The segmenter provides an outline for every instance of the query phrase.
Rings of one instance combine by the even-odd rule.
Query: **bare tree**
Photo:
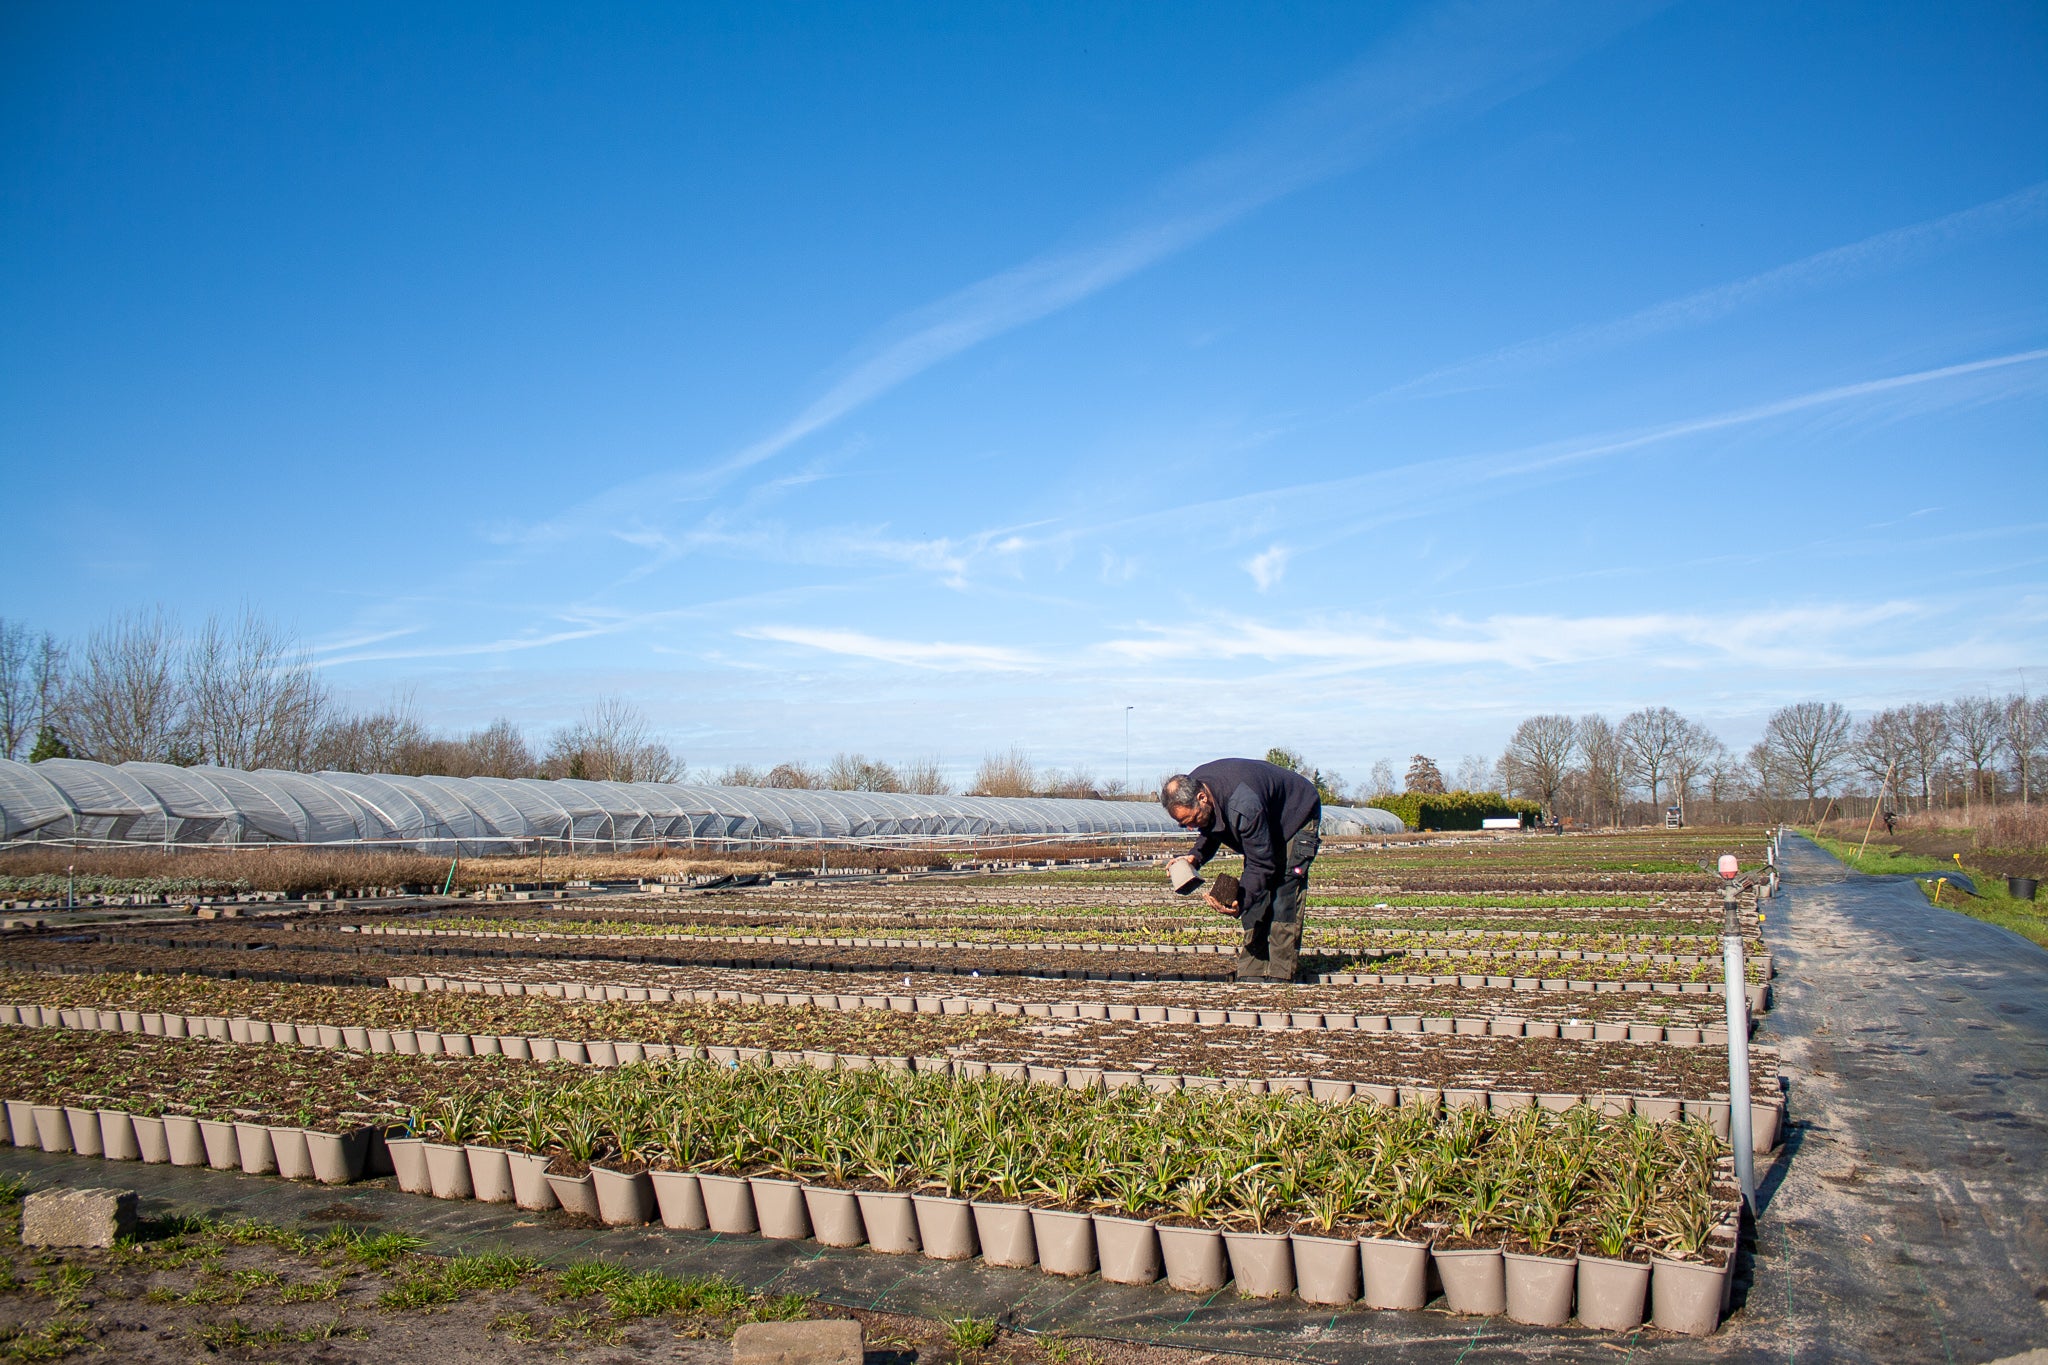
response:
[[[1904,734],[1909,765],[1920,789],[1923,811],[1931,809],[1935,783],[1944,771],[1951,751],[1952,731],[1949,708],[1945,705],[1920,703],[1904,708]]]
[[[1454,789],[1471,792],[1491,790],[1498,784],[1491,760],[1480,754],[1466,754],[1461,757],[1455,770]]]
[[[1716,764],[1725,760],[1727,750],[1722,741],[1703,725],[1681,717],[1679,728],[1669,756],[1668,768],[1674,802],[1682,807],[1689,803],[1693,785]]]
[[[1851,756],[1857,767],[1872,780],[1874,790],[1882,800],[1887,777],[1891,779],[1895,791],[1911,760],[1910,718],[1907,708],[1889,708],[1873,714],[1856,728]]]
[[[150,611],[118,615],[88,637],[80,669],[64,701],[64,730],[78,756],[108,763],[135,761],[193,763],[199,757],[188,723],[188,697],[180,667],[176,624],[160,607]]]
[[[231,623],[212,616],[188,650],[187,671],[191,728],[207,761],[232,769],[302,768],[310,757],[329,703],[328,693],[297,640],[245,607]]]
[[[1996,797],[1995,761],[2003,740],[2003,706],[1989,697],[1964,697],[1949,704],[1953,751],[1971,773],[1970,797],[1973,801]]]
[[[414,712],[410,694],[402,694],[377,712],[333,716],[323,725],[314,742],[310,762],[313,769],[340,772],[413,774],[426,769],[422,760],[433,740]]]
[[[532,777],[538,769],[533,754],[522,732],[510,719],[501,717],[482,729],[473,732],[462,741],[467,771],[459,775],[503,778]]]
[[[1778,769],[1796,778],[1810,808],[1836,779],[1851,747],[1852,731],[1850,715],[1840,703],[1811,701],[1781,707],[1766,721],[1764,741]]]
[[[867,759],[864,755],[841,753],[836,756],[826,770],[825,785],[830,789],[848,791],[895,792],[901,790],[901,782],[894,768],[886,762]]]
[[[652,737],[647,718],[637,707],[620,696],[602,695],[575,724],[556,733],[541,767],[548,777],[623,782],[668,782],[677,779],[682,764],[667,746]]]
[[[952,783],[946,778],[937,756],[926,756],[911,760],[899,769],[902,791],[922,795],[947,795],[952,793]]]
[[[1382,758],[1375,761],[1371,769],[1368,781],[1370,789],[1366,796],[1373,799],[1396,795],[1394,767],[1388,759]]]
[[[1795,773],[1787,767],[1782,756],[1766,738],[1756,742],[1747,753],[1746,762],[1753,792],[1771,819],[1779,818],[1785,801],[1797,790]]]
[[[1619,824],[1627,793],[1628,764],[1625,749],[1613,725],[1605,717],[1595,713],[1582,716],[1577,724],[1577,738],[1589,791],[1598,807],[1604,807],[1612,823]]]
[[[1024,797],[1037,795],[1038,779],[1031,761],[1021,750],[1013,749],[1006,755],[987,755],[977,770],[971,794],[995,797]]]
[[[1640,709],[1625,717],[1616,732],[1633,771],[1647,781],[1652,806],[1660,804],[1661,778],[1668,771],[1687,724],[1684,718],[1670,708],[1660,707]]]
[[[1578,728],[1570,716],[1551,714],[1524,719],[1511,737],[1499,765],[1507,785],[1513,794],[1538,801],[1546,812],[1555,813],[1575,751]]]
[[[2039,771],[2041,745],[2048,728],[2048,699],[2032,698],[2024,692],[2007,696],[2003,705],[2002,742],[2011,760],[2016,789],[2023,805],[2030,803],[2032,782]]]
[[[763,785],[771,788],[788,789],[816,789],[825,786],[823,775],[807,765],[796,762],[786,762],[777,765],[767,773]]]
[[[26,745],[33,742],[36,717],[33,659],[33,638],[26,625],[0,618],[0,758],[14,759]]]
[[[1405,792],[1431,794],[1443,794],[1446,789],[1441,773],[1433,759],[1421,754],[1412,755],[1405,779]]]

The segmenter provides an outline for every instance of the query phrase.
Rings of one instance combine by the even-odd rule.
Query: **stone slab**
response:
[[[733,1339],[733,1365],[862,1365],[865,1350],[862,1324],[849,1318],[803,1321],[748,1323],[738,1328]]]
[[[112,1247],[117,1238],[134,1230],[137,1214],[137,1195],[135,1191],[98,1188],[44,1190],[27,1195],[23,1203],[21,1240],[25,1246],[92,1248]]]

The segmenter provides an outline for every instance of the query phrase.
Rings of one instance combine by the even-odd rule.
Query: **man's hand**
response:
[[[1204,895],[1205,902],[1217,912],[1234,917],[1238,916],[1238,911],[1236,907],[1228,905],[1218,900],[1213,891],[1205,890]]]

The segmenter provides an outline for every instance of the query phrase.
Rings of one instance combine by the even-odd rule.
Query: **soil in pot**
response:
[[[972,1258],[978,1249],[972,1205],[964,1199],[919,1195],[913,1195],[912,1201],[917,1220],[922,1253],[928,1258],[944,1260],[964,1260]]]
[[[1065,1276],[1081,1276],[1094,1272],[1099,1264],[1092,1216],[1087,1213],[1033,1208],[1031,1214],[1040,1270],[1050,1274]]]
[[[1362,1299],[1367,1308],[1420,1310],[1428,1300],[1428,1273],[1431,1264],[1429,1243],[1401,1239],[1368,1237],[1359,1242],[1363,1284]]]
[[[691,1172],[658,1170],[650,1172],[660,1219],[666,1228],[687,1230],[703,1230],[710,1227],[697,1175]]]
[[[1447,1249],[1435,1248],[1431,1253],[1450,1310],[1459,1313],[1486,1316],[1501,1315],[1506,1307],[1503,1253],[1497,1248]]]
[[[1037,1264],[1037,1247],[1031,1211],[1022,1205],[992,1202],[973,1201],[971,1205],[983,1260],[990,1264],[1009,1267],[1029,1267]]]
[[[470,1144],[465,1146],[474,1197],[481,1203],[515,1203],[515,1192],[512,1179],[510,1154],[504,1150],[488,1146]]]
[[[1562,1326],[1571,1318],[1576,1282],[1576,1262],[1574,1257],[1559,1258],[1508,1251],[1504,1258],[1507,1315],[1513,1321],[1536,1326]]]
[[[1725,1280],[1728,1270],[1726,1263],[1713,1265],[1654,1257],[1650,1286],[1651,1324],[1662,1330],[1697,1336],[1709,1335],[1717,1328],[1723,1308]]]
[[[921,1249],[917,1215],[909,1194],[889,1191],[860,1191],[857,1197],[869,1247],[876,1251],[887,1254],[912,1254]]]
[[[1321,1236],[1296,1232],[1292,1236],[1294,1267],[1297,1283],[1297,1294],[1305,1302],[1322,1305],[1349,1305],[1360,1297],[1362,1268],[1357,1239]]]
[[[305,1131],[297,1127],[278,1126],[270,1128],[271,1144],[278,1174],[283,1178],[297,1180],[309,1180],[314,1178],[314,1169]]]
[[[1222,1288],[1231,1278],[1230,1263],[1220,1232],[1212,1228],[1171,1226],[1163,1223],[1157,1226],[1166,1281],[1171,1288],[1186,1292],[1209,1293]]]
[[[1126,1284],[1150,1284],[1160,1279],[1165,1271],[1156,1228],[1149,1220],[1098,1214],[1094,1219],[1100,1274],[1105,1281]]]
[[[1651,1264],[1581,1254],[1577,1263],[1576,1278],[1577,1317],[1583,1326],[1607,1331],[1631,1331],[1640,1326],[1644,1320],[1651,1275]]]
[[[626,1172],[594,1167],[592,1172],[601,1221],[614,1226],[639,1226],[652,1221],[655,1211],[655,1196],[653,1182],[645,1171]]]
[[[713,1231],[727,1235],[753,1234],[759,1230],[751,1184],[742,1176],[700,1173],[698,1179],[708,1224]]]
[[[1286,1234],[1251,1233],[1225,1230],[1223,1236],[1238,1294],[1252,1298],[1274,1298],[1292,1293],[1295,1287],[1295,1275],[1291,1242]]]

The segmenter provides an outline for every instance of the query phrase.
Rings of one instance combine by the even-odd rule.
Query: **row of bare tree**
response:
[[[0,756],[37,761],[57,757],[215,765],[240,769],[326,770],[460,776],[536,776],[668,782],[682,775],[682,761],[654,736],[644,715],[624,698],[602,697],[574,723],[556,731],[538,754],[512,722],[502,719],[462,737],[434,736],[405,701],[362,714],[340,706],[296,638],[247,609],[232,618],[209,617],[197,631],[184,631],[175,617],[159,609],[117,616],[73,646],[0,618]]]
[[[2048,699],[2016,694],[2001,698],[1971,697],[1885,709],[1857,722],[1840,703],[1811,701],[1781,707],[1768,718],[1762,738],[1739,756],[1703,725],[1665,707],[1643,708],[1614,723],[1603,716],[1541,715],[1522,720],[1497,763],[1504,791],[1541,802],[1551,813],[1586,821],[1615,822],[1636,803],[1687,805],[1697,798],[1718,809],[1799,800],[1808,805],[1855,791],[1899,809],[2010,800],[2028,804],[2039,791],[2048,754]]]

